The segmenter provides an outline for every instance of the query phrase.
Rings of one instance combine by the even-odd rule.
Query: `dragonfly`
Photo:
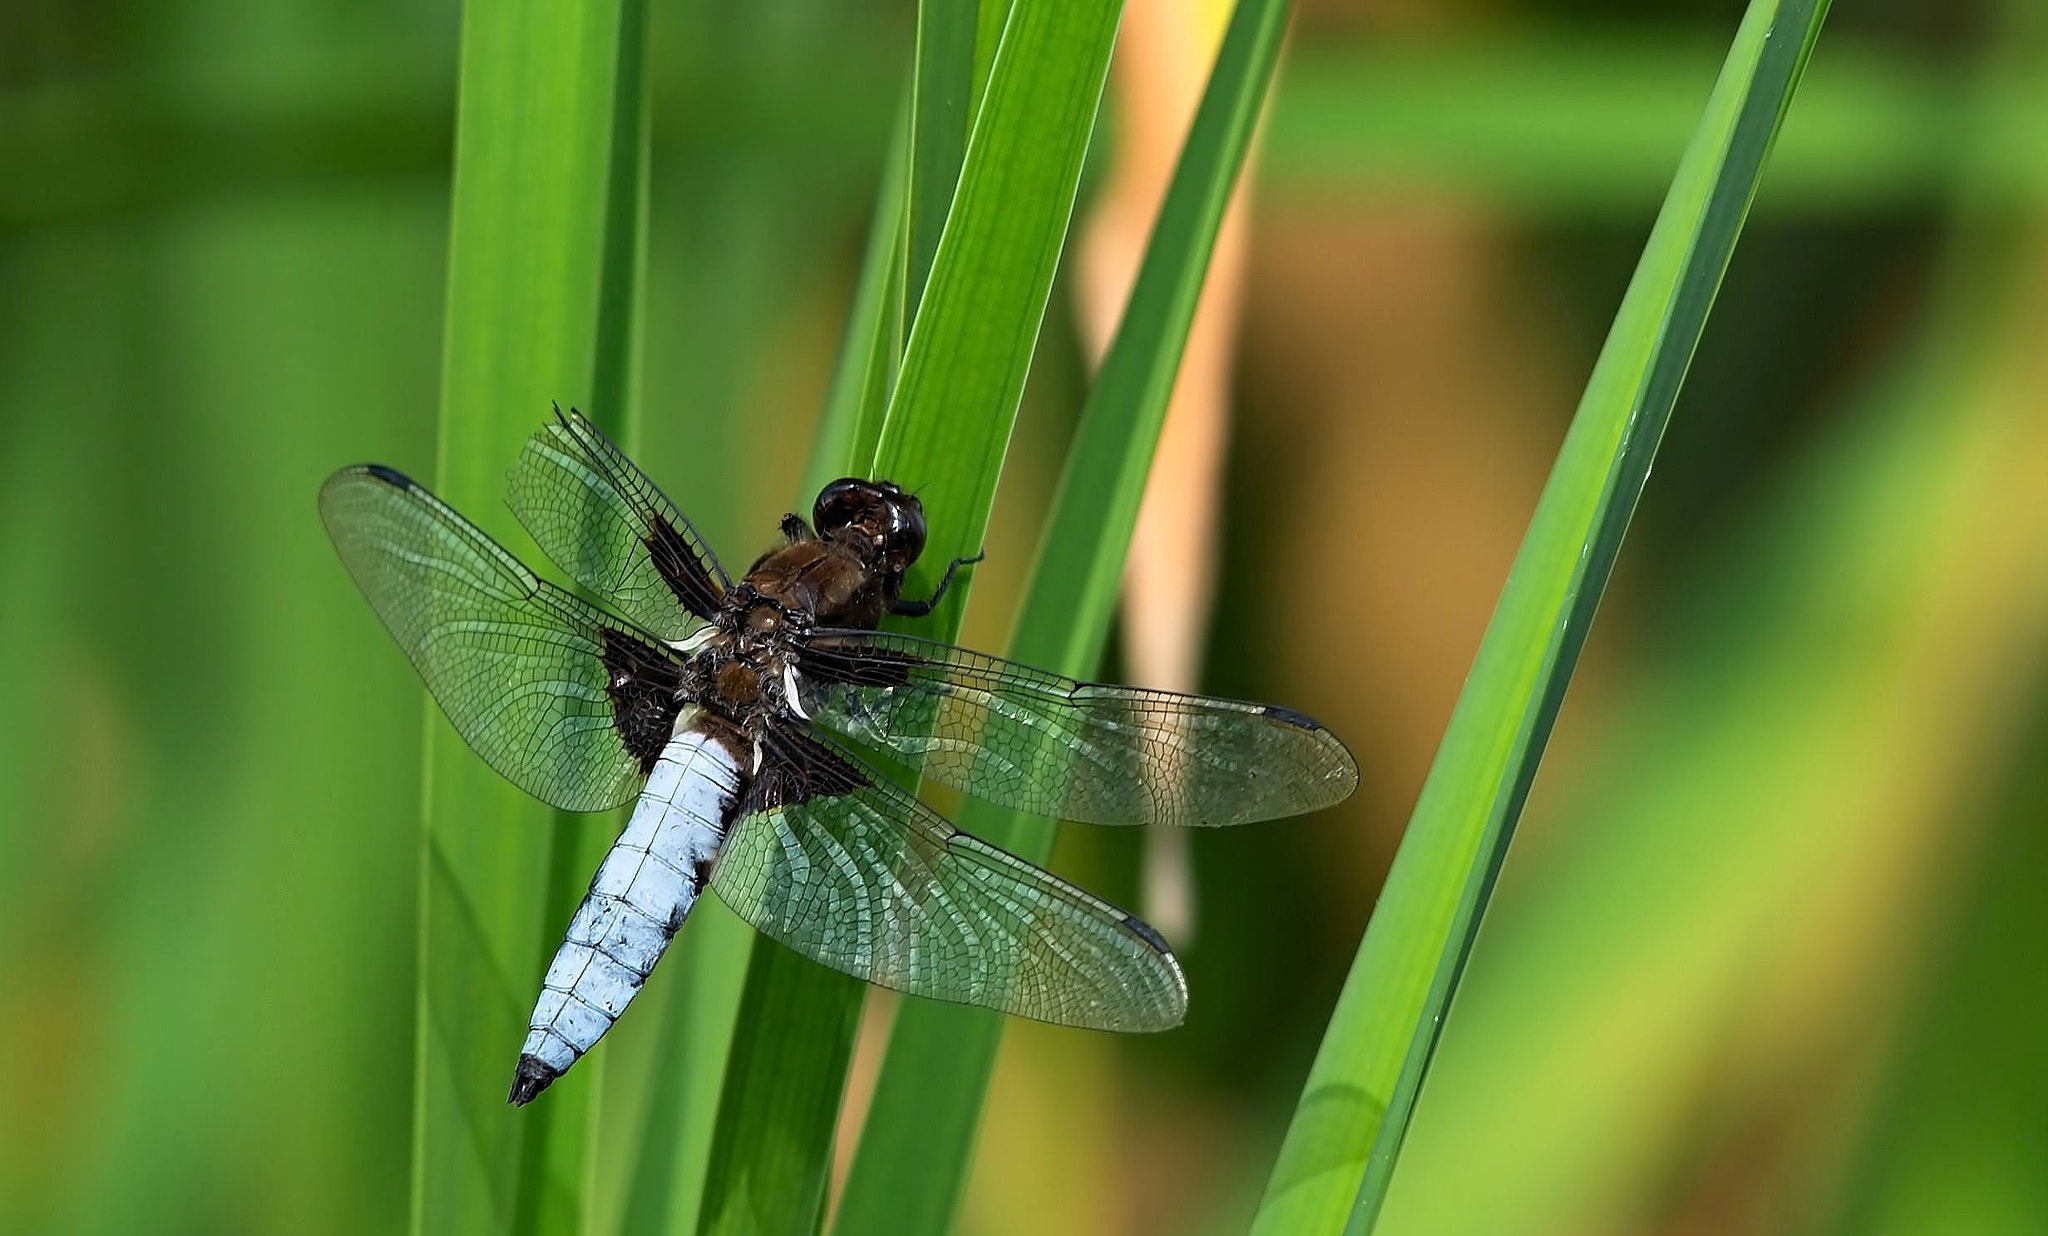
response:
[[[842,477],[820,491],[810,516],[785,515],[779,543],[735,581],[682,512],[589,418],[559,410],[523,447],[507,483],[510,508],[545,555],[603,605],[547,581],[417,482],[383,464],[346,467],[323,483],[318,508],[342,562],[456,731],[494,771],[561,811],[598,813],[635,803],[543,975],[508,1100],[526,1105],[593,1048],[626,1009],[706,888],[755,929],[811,960],[886,988],[1068,1026],[1127,1032],[1168,1030],[1184,1021],[1188,995],[1182,967],[1161,935],[1137,917],[957,827],[877,767],[877,759],[999,806],[1077,823],[1221,826],[1308,812],[1340,802],[1357,786],[1357,764],[1342,742],[1310,717],[1278,706],[1080,681],[930,639],[878,629],[885,616],[928,616],[970,558],[950,562],[929,598],[904,597],[904,580],[927,540],[919,498],[886,481]]]

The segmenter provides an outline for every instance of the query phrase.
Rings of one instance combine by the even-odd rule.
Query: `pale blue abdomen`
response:
[[[630,1004],[698,897],[720,847],[739,792],[740,773],[729,751],[699,730],[678,732],[661,754],[629,822],[608,853],[545,976],[543,990],[535,1006],[510,1097],[515,1105],[528,1102],[594,1046]]]

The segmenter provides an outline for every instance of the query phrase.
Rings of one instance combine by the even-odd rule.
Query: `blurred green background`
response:
[[[2048,688],[2048,41],[2025,5],[1837,4],[1765,179],[1426,1088],[1381,1229],[1385,1232],[2048,1232],[2048,898]],[[14,651],[0,722],[0,1231],[367,1232],[404,1225],[412,1107],[420,687],[336,564],[312,510],[319,480],[359,459],[432,474],[459,14],[453,3],[95,2],[0,13],[0,611]],[[1220,583],[1204,686],[1304,708],[1346,736],[1365,770],[1358,797],[1321,817],[1193,838],[1200,921],[1183,950],[1196,1000],[1185,1031],[1134,1041],[1016,1024],[1007,1035],[961,1227],[964,1232],[1230,1233],[1246,1225],[1385,869],[1594,354],[1739,15],[1738,4],[1301,2],[1253,169],[1236,336]],[[793,491],[830,370],[910,50],[911,5],[656,4],[642,461],[729,560],[763,548]],[[967,643],[999,648],[1087,376],[1075,289],[1057,287],[968,620]],[[1138,899],[1139,837],[1068,829],[1057,866],[1116,899]],[[610,1039],[606,1110],[628,1110],[664,1042],[659,995]],[[1081,212],[1144,146],[1118,137],[1120,67]],[[858,1122],[891,1001],[872,999],[844,1120]],[[533,391],[535,424],[589,392]]]

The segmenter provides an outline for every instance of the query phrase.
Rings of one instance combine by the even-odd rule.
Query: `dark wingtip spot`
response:
[[[1276,705],[1266,705],[1263,710],[1265,715],[1308,731],[1317,731],[1323,729],[1319,722],[1302,713]]]
[[[1171,956],[1171,949],[1167,941],[1150,925],[1137,917],[1127,914],[1123,918],[1123,925],[1148,945],[1161,954]]]
[[[414,483],[409,477],[395,469],[381,464],[369,464],[364,466],[364,472],[400,490],[409,490],[414,488]]]
[[[530,1102],[561,1074],[533,1055],[523,1053],[518,1063],[514,1081],[507,1100],[514,1106],[523,1106]]]

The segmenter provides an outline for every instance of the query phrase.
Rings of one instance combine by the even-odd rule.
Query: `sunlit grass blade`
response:
[[[701,902],[673,947],[664,1034],[649,1083],[654,1094],[639,1128],[619,1228],[626,1232],[695,1232],[698,1225],[724,1079],[732,1057],[732,1034],[746,986],[752,931],[713,899]],[[891,301],[897,292],[905,136],[899,131],[881,179],[877,203],[806,480],[800,489],[811,492],[844,470],[864,439],[870,457],[896,362],[881,351],[889,345]]]
[[[1809,443],[1709,539],[1682,597],[1634,639],[1641,651],[1624,698],[1604,705],[1629,722],[1547,807],[1560,858],[1499,906],[1465,983],[1385,1206],[1386,1231],[1575,1233],[1605,1226],[1616,1198],[1719,1189],[1710,1165],[1748,1156],[1760,1129],[1795,1126],[1807,1132],[1773,1154],[1777,1213],[1824,1215],[1853,1179],[1841,1157],[1857,1126],[1891,1153],[1857,1184],[1905,1208],[1804,1225],[1821,1232],[2043,1231],[2042,1196],[2001,1182],[2039,1179],[2044,1145],[2002,1134],[2045,1096],[2032,1062],[2048,1001],[2019,997],[1990,972],[2013,964],[1994,926],[2045,922],[2022,855],[2040,852],[2038,741],[2017,723],[2040,686],[2038,670],[2048,622],[2048,491],[2033,483],[2048,455],[2048,421],[2038,416],[2048,231],[2003,213],[1962,222],[1927,311]],[[1872,1096],[1887,1058],[1928,1070],[1894,1108]],[[1711,1094],[1712,1119],[1648,1103],[1644,1095]],[[1911,1036],[1916,1025],[1948,1039],[1930,1055],[1870,1050]],[[1954,972],[1924,987],[1921,970],[1955,933]],[[1964,892],[1954,878],[1988,858],[1983,887]],[[1515,1167],[1472,1179],[1473,1160]]]
[[[1059,4],[1019,0],[1011,8],[974,126],[957,188],[874,460],[875,473],[918,488],[932,536],[906,588],[908,594],[929,593],[949,560],[980,550],[995,487],[1065,237],[1121,11],[1119,0]],[[956,588],[917,631],[944,639],[956,631],[967,594]]]
[[[904,271],[905,321],[913,321],[948,215],[958,179],[974,107],[974,62],[978,17],[974,0],[926,0],[918,6],[915,61],[910,112],[910,193],[906,201],[903,224],[909,260]]]
[[[1819,30],[1826,0],[1758,0],[1750,6],[1630,284],[1496,609],[1316,1059],[1253,1228],[1266,1234],[1371,1230],[1449,1003],[1565,690],[1779,126]]]
[[[1684,568],[1689,584],[1631,639],[1642,651],[1606,712],[1630,721],[1543,809],[1569,853],[1500,905],[1464,986],[1386,1204],[1386,1230],[1577,1232],[1603,1225],[1617,1198],[1663,1195],[1666,1215],[1721,1192],[1717,1165],[1750,1156],[1760,1129],[1803,1130],[1773,1154],[1771,1208],[1818,1232],[2048,1230],[2048,1197],[2022,1182],[2044,1179],[2043,1144],[2016,1131],[2048,1096],[2031,1067],[2048,1013],[1997,979],[2048,925],[2029,879],[2040,868],[2043,708],[2037,664],[2048,629],[2048,492],[2035,481],[2048,454],[2048,423],[2038,416],[2048,252],[2040,207],[2018,218],[2000,201],[1994,124],[1955,152],[1959,186],[1928,295],[1817,427]],[[2042,69],[2040,7],[2013,2],[1959,100],[1975,116]],[[1644,1095],[1711,1094],[1712,1119],[1648,1103]],[[1756,1226],[1764,1212],[1741,1202],[1722,1227]],[[1766,197],[1784,193],[1774,170],[1796,156],[1781,142]],[[1470,1162],[1515,1164],[1474,1181]],[[1787,133],[1812,101],[1804,86]]]
[[[1089,677],[1098,665],[1115,610],[1126,551],[1209,256],[1273,71],[1289,5],[1283,0],[1240,0],[1164,203],[1125,313],[1084,410],[1016,627],[1011,655],[1060,672]],[[901,1007],[834,1229],[840,1235],[943,1233],[953,1224],[964,1191],[988,1081],[1005,1020],[982,1010],[910,1001]],[[1036,862],[1048,859],[1057,827],[1051,821],[969,805],[963,812],[963,825]]]
[[[536,556],[503,507],[504,472],[553,399],[587,405],[610,432],[625,433],[639,262],[645,134],[642,0],[590,4],[538,1],[514,6],[468,5],[465,14],[436,489],[449,501],[528,558]],[[606,819],[555,815],[495,776],[434,715],[427,726],[423,831],[412,1221],[416,1232],[576,1231],[585,1210],[597,1060],[541,1104],[515,1111],[504,1098],[539,975],[609,837]]]
[[[846,459],[846,471],[888,477],[919,489],[932,536],[906,592],[930,593],[946,560],[978,549],[1074,202],[1121,8],[1119,0],[1018,0],[1009,15],[890,402],[873,459]],[[795,1232],[815,1229],[822,1211],[833,1133],[864,987],[764,939],[754,946],[708,1173],[701,1229],[710,1232]],[[970,578],[964,577],[919,631],[945,639],[956,633]],[[905,201],[918,199],[914,181]]]
[[[852,303],[799,499],[812,494],[855,462],[872,459],[899,364],[897,311],[904,258],[903,238],[909,134],[906,122],[900,123],[883,174]]]

